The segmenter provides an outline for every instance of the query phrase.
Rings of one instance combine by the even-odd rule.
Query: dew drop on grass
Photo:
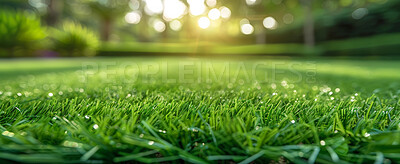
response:
[[[10,137],[13,137],[14,135],[14,133],[13,132],[5,131],[2,133],[2,135]]]
[[[358,93],[355,93],[355,96],[358,96]]]
[[[4,94],[2,93],[4,92],[0,91],[0,95]]]
[[[281,82],[282,87],[283,86],[287,86],[287,82],[285,80]]]
[[[91,118],[87,115],[85,115],[85,118],[87,119]]]
[[[370,135],[370,134],[366,132],[364,135],[365,137],[369,137]]]
[[[326,144],[324,140],[321,140],[320,143],[322,146],[325,146]]]
[[[148,143],[149,145],[153,145],[154,143],[154,141],[149,141]]]
[[[312,90],[316,91],[314,90],[318,90],[318,86],[314,86],[313,85]]]
[[[334,133],[338,133],[338,130],[335,130]]]
[[[291,123],[294,124],[295,122],[295,120],[291,120]]]
[[[93,126],[94,129],[98,129],[100,127],[96,124],[94,125]]]
[[[276,95],[278,94],[274,92],[272,95],[274,95],[272,96]]]

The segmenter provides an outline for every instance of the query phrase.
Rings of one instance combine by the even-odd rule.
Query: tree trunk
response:
[[[310,47],[314,47],[315,43],[314,26],[314,20],[312,10],[312,0],[302,0],[303,3],[305,15],[305,19],[303,28],[304,40],[305,45],[309,46]]]
[[[57,24],[62,12],[63,12],[63,1],[59,0],[49,0],[48,3],[48,12],[46,16],[45,20],[48,26],[55,26]]]
[[[266,44],[266,31],[262,24],[262,23],[260,24],[255,24],[256,34],[256,44]]]
[[[112,21],[110,20],[102,20],[101,25],[101,39],[104,41],[109,41],[111,33],[112,27]]]

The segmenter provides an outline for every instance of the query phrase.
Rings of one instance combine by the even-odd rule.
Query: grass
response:
[[[400,121],[399,102],[400,88],[399,61],[376,61],[316,60],[312,61],[297,59],[207,59],[162,57],[156,58],[139,58],[85,58],[40,60],[26,59],[0,60],[0,162],[75,163],[129,162],[154,163],[233,163],[382,163],[400,163]]]

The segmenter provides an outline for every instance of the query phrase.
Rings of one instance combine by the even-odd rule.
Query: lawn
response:
[[[370,60],[299,59],[255,58],[210,59],[165,57],[132,57],[130,58],[84,58],[62,59],[16,59],[0,60],[0,162],[77,163],[125,162],[220,163],[381,163],[400,163],[400,73],[400,61]]]

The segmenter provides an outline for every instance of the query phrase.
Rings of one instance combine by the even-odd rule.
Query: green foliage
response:
[[[58,52],[63,56],[95,56],[97,48],[99,44],[99,41],[95,33],[89,29],[79,24],[71,22],[65,22],[60,30],[56,29],[52,29],[51,39],[53,43],[53,49]]]
[[[184,58],[86,58],[79,61],[74,59],[0,61],[0,153],[0,161],[48,163],[94,163],[131,162],[154,163],[161,162],[184,163],[272,163],[276,162],[287,163],[400,163],[400,148],[398,144],[400,137],[399,85],[400,75],[397,73],[400,67],[399,61],[347,61],[330,59],[311,61],[291,59],[285,60],[260,58],[245,60],[219,60]],[[192,70],[196,71],[182,79],[198,78],[203,82],[185,83],[170,83],[165,80],[177,79]],[[260,79],[265,75],[276,75],[263,82],[256,83],[246,76],[245,71],[251,76],[253,70]],[[210,64],[220,80],[208,82],[206,64]],[[145,71],[149,67],[144,65],[158,63],[168,65],[168,70],[161,66],[159,72],[153,70]],[[176,70],[182,67],[181,63],[195,63],[184,68],[185,73]],[[220,73],[231,71],[238,81],[230,81],[231,76]],[[307,81],[311,72],[316,70],[315,81]],[[135,62],[141,69],[136,76],[132,76],[136,71]],[[225,62],[229,63],[229,70],[225,69]],[[254,66],[263,62],[268,64]],[[299,76],[304,79],[298,81]]]
[[[41,27],[40,20],[34,14],[26,12],[0,9],[0,56],[7,56],[22,55],[26,56],[30,49],[31,50],[37,48],[38,44],[36,43],[46,37],[45,30]]]

